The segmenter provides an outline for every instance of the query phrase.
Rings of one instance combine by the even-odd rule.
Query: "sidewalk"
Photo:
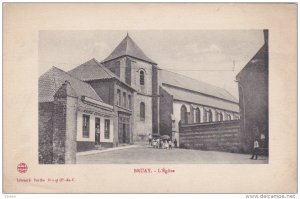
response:
[[[139,147],[141,146],[135,145],[130,145],[128,146],[123,146],[111,148],[108,148],[100,150],[93,150],[89,151],[77,152],[76,155],[77,156],[91,155],[94,154],[102,153],[106,152],[119,150],[132,148]]]

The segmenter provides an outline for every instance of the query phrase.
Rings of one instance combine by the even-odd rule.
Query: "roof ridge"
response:
[[[116,79],[127,86],[134,90],[135,90],[132,86],[123,81],[116,75],[108,69],[102,64],[97,60],[94,58],[93,57],[90,61],[92,60],[102,69],[110,76],[112,77],[110,78],[114,78]]]
[[[103,69],[108,75],[114,77],[114,78],[117,77],[114,73],[110,72],[108,72],[109,70],[104,66],[102,64],[98,62],[98,59],[97,61],[94,57],[93,59],[97,65]]]
[[[124,56],[131,56],[144,61],[152,64],[157,65],[157,63],[147,56],[144,52],[132,38],[131,38],[128,33],[114,49],[101,63],[107,62],[118,58]]]
[[[90,87],[90,85],[76,77],[61,69],[55,66],[52,66],[52,68],[58,69],[60,71],[75,79],[78,81],[83,82],[85,84],[89,85]]]
[[[126,40],[125,54],[128,55],[128,43],[129,39],[131,39],[128,34],[127,34],[125,38]]]
[[[269,44],[265,43],[264,43],[252,57],[245,65],[238,73],[236,76],[237,78],[243,70],[250,64],[253,59],[256,59],[254,58],[258,56],[256,55],[260,55],[258,54],[261,53],[264,49],[268,47],[267,45]]]
[[[56,69],[66,74],[70,77],[86,85],[90,88],[91,88],[94,93],[103,101],[102,99],[96,92],[91,85],[81,80],[76,77],[73,76],[67,72],[55,66],[52,66],[52,68]],[[95,99],[95,100],[99,101],[96,99]],[[85,63],[87,63],[86,61]]]

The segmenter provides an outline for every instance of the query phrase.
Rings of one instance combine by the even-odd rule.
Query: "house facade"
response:
[[[113,143],[114,137],[117,137],[114,133],[114,122],[115,114],[111,105],[104,103],[102,99],[98,96],[94,89],[88,84],[53,66],[52,68],[39,77],[39,162],[47,164],[54,163],[76,163],[76,152],[90,150],[94,149],[96,145],[103,143]]]
[[[265,41],[263,45],[253,57],[239,73],[236,77],[237,83],[238,81],[239,90],[241,123],[241,127],[245,149],[243,150],[250,152],[252,149],[254,139],[259,139],[261,143],[261,148],[263,148],[268,152],[268,144],[269,130],[268,121],[269,123],[268,114],[268,70],[269,66],[268,57],[268,30],[264,30],[264,39]]]
[[[118,146],[121,144],[133,144],[133,133],[134,119],[133,115],[134,109],[134,104],[135,90],[129,85],[125,82],[120,80],[120,78],[113,73],[96,60],[92,59],[68,72],[71,75],[89,84],[101,98],[103,101],[113,107],[114,112],[115,116],[113,119],[114,127],[114,136],[111,141],[106,143],[101,142],[102,147],[113,147]],[[101,134],[100,137],[101,140]]]

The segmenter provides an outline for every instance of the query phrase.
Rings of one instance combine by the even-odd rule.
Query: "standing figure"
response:
[[[176,137],[174,141],[175,148],[177,148],[177,142]]]
[[[169,149],[172,149],[173,145],[172,141],[170,139],[169,141]]]
[[[163,140],[161,138],[159,141],[159,148],[163,148]]]
[[[164,148],[167,149],[169,148],[169,145],[167,140],[165,140],[164,144]]]
[[[258,151],[259,145],[258,140],[259,139],[255,138],[253,151],[251,159],[254,159],[254,155],[256,160],[257,160],[258,155]]]
[[[156,139],[153,139],[152,144],[153,148],[157,148],[157,146],[158,144]]]
[[[101,126],[97,125],[95,131],[96,131],[95,134],[95,145],[99,145],[100,143],[100,127]]]
[[[152,141],[152,136],[150,132],[148,136],[149,145],[151,145]]]

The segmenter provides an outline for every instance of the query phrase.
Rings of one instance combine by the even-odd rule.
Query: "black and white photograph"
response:
[[[136,193],[155,198],[149,194],[181,194],[177,196],[200,194],[205,198],[225,197],[264,198],[295,198],[298,184],[297,171],[298,147],[297,120],[297,18],[298,7],[295,3],[110,3],[3,3],[3,136],[3,192],[6,198],[14,198],[20,194],[32,194],[34,198],[44,194],[61,194],[63,198],[70,194],[80,197],[94,198],[101,194],[106,195],[124,194],[125,199]]]
[[[182,164],[267,164],[269,152],[268,137],[268,40],[269,34],[267,29],[260,30],[193,30],[137,31],[133,30],[107,31],[39,31],[39,98],[38,102],[39,112],[39,164],[157,164],[161,163]]]

